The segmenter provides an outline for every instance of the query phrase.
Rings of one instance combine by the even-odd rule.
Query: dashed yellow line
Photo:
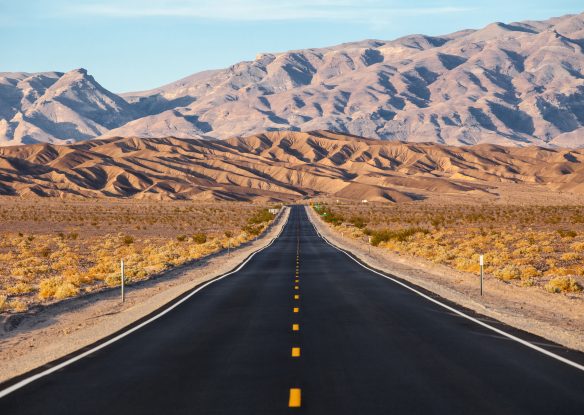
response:
[[[299,388],[292,388],[290,389],[289,402],[289,407],[293,408],[296,407],[300,407],[301,405],[301,389]]]
[[[301,388],[290,388],[289,401],[288,407],[293,408],[297,408],[301,407]],[[299,243],[297,249],[296,265],[294,279],[294,290],[297,291],[299,290],[299,272],[300,254]],[[301,354],[301,348],[296,346],[291,348],[291,358],[300,358]],[[292,323],[292,331],[297,332],[300,330],[300,325],[297,323]],[[293,307],[293,313],[299,313],[299,307]],[[300,300],[300,295],[298,294],[294,294],[294,300]]]

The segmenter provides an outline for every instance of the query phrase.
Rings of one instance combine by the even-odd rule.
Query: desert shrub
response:
[[[182,242],[184,242],[187,238],[187,236],[185,235],[179,235],[176,237],[177,241]]]
[[[581,255],[575,252],[566,252],[560,256],[560,259],[563,261],[570,261],[577,260],[581,258]]]
[[[128,246],[134,243],[134,239],[133,237],[128,235],[123,235],[121,239],[123,244],[127,246]]]
[[[79,293],[79,288],[70,282],[66,281],[62,281],[57,287],[54,294],[54,298],[59,299],[63,299],[75,296]]]
[[[10,294],[12,295],[21,294],[25,294],[31,292],[34,288],[29,284],[22,282],[18,282],[17,284],[7,287],[6,291]]]
[[[120,286],[121,284],[121,275],[120,275],[116,273],[113,273],[106,276],[104,282],[110,287]]]
[[[396,240],[401,242],[405,241],[409,238],[418,233],[428,234],[426,233],[430,232],[427,229],[419,227],[412,227],[399,230],[391,230],[387,229],[372,231],[371,234],[371,245],[376,246],[382,242],[386,242],[392,240]]]
[[[50,299],[48,298],[62,299],[74,296],[79,293],[78,285],[67,279],[60,276],[52,277],[41,280],[39,284],[39,288],[38,297],[41,299]]]
[[[453,264],[455,268],[461,271],[468,272],[476,273],[480,272],[480,264],[477,260],[466,257],[456,257]]]
[[[193,235],[193,242],[197,244],[204,244],[206,241],[207,243],[207,235],[204,233],[197,233]]]
[[[359,229],[362,229],[366,227],[367,223],[363,217],[359,216],[354,216],[350,218],[349,222]]]
[[[340,225],[344,221],[344,217],[341,215],[332,211],[330,208],[325,205],[314,205],[314,209],[322,218],[325,222],[330,223],[334,225]]]
[[[92,281],[92,278],[89,276],[84,274],[76,268],[72,267],[63,270],[61,274],[62,279],[67,282],[72,284],[77,287],[84,283],[88,283]]]
[[[582,290],[582,287],[574,278],[565,276],[558,276],[553,278],[545,285],[545,289],[550,292],[556,293],[565,292],[578,292]]]
[[[521,271],[517,266],[513,265],[508,265],[503,268],[499,269],[494,272],[495,277],[496,277],[504,281],[508,281],[520,278],[521,274]]]
[[[540,277],[541,273],[538,269],[531,265],[527,265],[527,266],[520,267],[520,278],[523,280],[529,280],[533,278]]]
[[[260,234],[263,228],[261,225],[256,225],[250,224],[243,227],[242,230],[248,234],[254,236],[256,236]]]
[[[558,229],[557,232],[562,238],[573,238],[577,236],[577,232],[572,230]]]
[[[46,299],[50,298],[54,296],[57,290],[63,281],[61,277],[51,277],[40,280],[39,287],[38,297],[41,299]]]
[[[27,304],[24,301],[16,299],[11,299],[7,304],[7,309],[10,309],[15,312],[23,312],[27,310],[28,308]]]
[[[571,247],[575,252],[584,252],[584,242],[576,242],[572,244]]]
[[[249,224],[260,224],[266,222],[268,222],[274,219],[274,214],[270,213],[269,209],[265,208],[254,214],[248,221]]]

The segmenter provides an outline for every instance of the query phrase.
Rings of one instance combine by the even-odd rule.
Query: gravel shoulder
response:
[[[0,383],[58,359],[94,343],[122,329],[162,307],[184,293],[203,283],[232,270],[245,260],[249,255],[265,246],[275,239],[287,221],[290,209],[285,207],[267,231],[259,238],[232,250],[230,256],[224,251],[201,259],[191,264],[175,268],[149,280],[127,287],[126,294],[126,301],[122,304],[120,300],[119,290],[109,290],[64,301],[23,314],[5,317],[0,326]]]
[[[372,247],[362,241],[347,238],[332,229],[320,219],[313,209],[306,206],[309,217],[320,233],[337,246],[351,252],[362,261],[372,267],[383,271],[423,288],[459,305],[500,321],[511,326],[534,334],[571,349],[584,351],[584,296],[580,294],[551,294],[537,287],[518,287],[489,276],[484,278],[484,297],[479,295],[479,279],[477,275],[458,271],[420,258],[398,254],[382,248]]]

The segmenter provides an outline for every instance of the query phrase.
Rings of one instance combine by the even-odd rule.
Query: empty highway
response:
[[[302,207],[293,207],[284,231],[272,245],[255,255],[238,272],[212,283],[163,316],[104,348],[15,390],[0,399],[0,414],[291,414],[584,414],[584,371],[483,326],[361,266],[344,253],[327,244],[316,232]],[[558,347],[479,316],[474,317],[581,365],[584,361],[581,354]]]

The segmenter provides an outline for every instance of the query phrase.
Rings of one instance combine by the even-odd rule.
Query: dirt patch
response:
[[[225,252],[211,255],[190,265],[175,268],[155,278],[130,287],[127,291],[125,303],[121,304],[118,290],[111,290],[71,299],[46,307],[42,307],[25,314],[6,317],[0,329],[0,382],[22,374],[80,349],[114,333],[154,311],[203,282],[210,280],[233,269],[253,252],[265,246],[275,238],[286,223],[289,213],[289,208],[284,208],[269,229],[259,238],[232,250],[230,255]]]
[[[371,266],[435,293],[444,298],[509,325],[542,337],[572,349],[584,351],[584,299],[581,295],[563,294],[551,294],[538,287],[518,287],[487,275],[484,282],[484,297],[479,295],[479,280],[476,274],[458,271],[423,259],[391,252],[386,249],[372,246],[361,241],[347,238],[334,231],[321,220],[311,207],[306,207],[308,215],[321,234],[338,246],[351,252],[361,260]]]

